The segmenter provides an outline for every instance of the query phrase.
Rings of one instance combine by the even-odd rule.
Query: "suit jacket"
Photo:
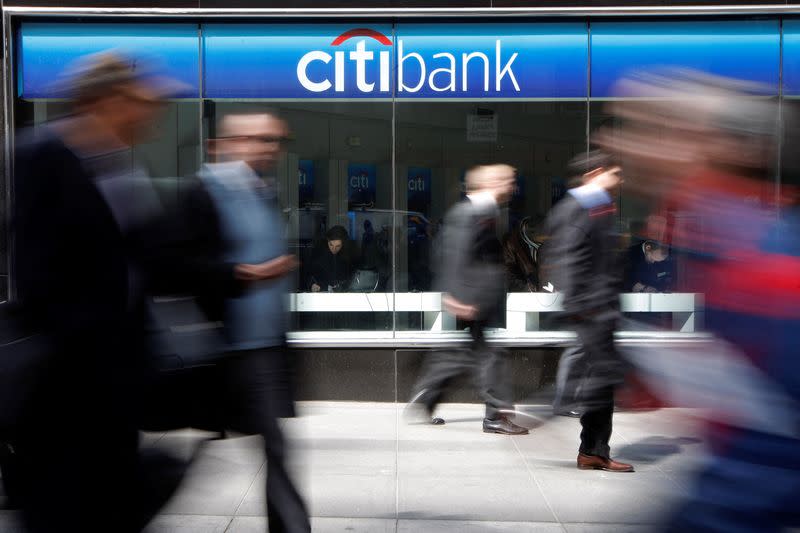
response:
[[[439,291],[447,293],[465,304],[474,305],[478,308],[478,320],[494,319],[501,310],[506,291],[505,284],[505,273],[501,243],[497,235],[497,207],[478,205],[467,199],[456,204],[447,212],[439,244],[441,248],[440,264],[437,270],[437,280],[436,285]]]
[[[568,194],[550,212],[546,224],[549,237],[543,259],[546,277],[553,285],[555,290],[564,295],[564,311],[561,316],[571,322],[615,322],[619,316],[619,295],[623,274],[617,251],[617,242],[612,232],[614,207],[610,204],[587,208],[583,206],[572,195]]]
[[[131,299],[129,293],[130,258],[124,237],[108,205],[94,182],[95,177],[84,162],[53,133],[46,132],[37,138],[31,138],[21,143],[16,156],[15,187],[15,216],[12,223],[15,245],[16,286],[21,304],[40,330],[45,330],[57,336],[59,342],[73,340],[77,343],[98,336],[113,338],[129,319],[139,320],[135,298]]]

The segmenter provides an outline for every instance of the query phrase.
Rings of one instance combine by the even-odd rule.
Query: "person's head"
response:
[[[332,255],[336,255],[341,252],[348,237],[347,230],[342,226],[338,225],[330,228],[326,233],[327,246]]]
[[[571,182],[583,184],[593,184],[607,191],[611,192],[617,189],[622,182],[621,168],[607,153],[597,150],[588,153],[579,155],[570,162],[569,169],[572,176]]]
[[[274,114],[268,113],[248,113],[246,114],[230,114],[223,117],[219,124],[217,138],[209,141],[209,153],[215,156],[218,160],[227,161],[244,161],[252,168],[262,174],[271,170],[276,164],[281,154],[288,132],[288,128],[285,122]]]
[[[643,245],[645,258],[648,263],[660,262],[666,260],[669,256],[669,249],[665,246],[661,245],[658,241],[648,240]]]
[[[772,156],[775,144],[774,136],[777,108],[771,99],[763,98],[764,88],[752,82],[717,76],[700,71],[680,68],[662,68],[631,73],[616,84],[614,92],[618,98],[606,107],[614,119],[614,126],[603,128],[594,135],[594,142],[625,161],[626,174],[631,174],[626,186],[627,191],[645,198],[658,199],[675,187],[677,179],[695,175],[704,168],[715,167],[745,174],[761,173]]]
[[[155,75],[143,63],[111,51],[89,55],[80,59],[68,69],[67,80],[68,90],[72,97],[74,110],[79,114],[90,115],[120,141],[127,145],[132,145],[144,136],[152,122],[163,107],[165,98],[176,92],[179,84],[173,80]]]
[[[515,184],[516,169],[510,165],[502,164],[493,164],[491,165],[483,165],[474,167],[468,171],[465,177],[465,182],[468,194],[472,194],[480,192],[487,192],[493,195],[498,204],[506,203],[510,198],[513,192]]]

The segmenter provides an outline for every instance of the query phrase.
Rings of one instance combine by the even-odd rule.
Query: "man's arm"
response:
[[[559,224],[554,224],[551,230],[551,236],[548,241],[547,270],[554,281],[555,290],[564,295],[564,307],[567,314],[577,318],[590,314],[594,306],[592,296],[588,290],[588,282],[592,272],[592,249],[589,236],[585,229],[571,220],[573,217],[563,216]]]
[[[474,228],[470,226],[474,218],[471,214],[471,206],[461,205],[454,208],[445,224],[441,242],[442,249],[441,262],[439,266],[439,279],[440,289],[444,294],[442,302],[448,312],[460,318],[468,320],[474,318],[478,310],[474,305],[458,300],[457,295],[461,294],[465,271],[469,265],[470,258],[469,256],[474,239]]]

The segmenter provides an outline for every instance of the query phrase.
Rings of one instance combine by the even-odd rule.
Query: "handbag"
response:
[[[223,326],[221,322],[210,321],[193,297],[166,297],[152,297],[149,306],[151,321],[149,336],[150,350],[155,360],[155,368],[161,371],[180,370],[194,367],[214,364],[225,350],[225,343],[223,333]]]

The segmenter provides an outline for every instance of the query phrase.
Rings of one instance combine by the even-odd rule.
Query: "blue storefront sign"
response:
[[[385,23],[362,28],[343,24],[208,24],[203,26],[204,78],[204,96],[211,98],[391,98],[391,74],[393,51],[392,26]]]
[[[781,21],[775,18],[744,20],[591,21],[591,33],[587,22],[395,23],[251,24],[113,23],[23,22],[19,28],[17,54],[18,94],[25,98],[59,98],[67,96],[57,80],[69,63],[86,54],[113,48],[146,59],[186,85],[178,98],[331,99],[459,99],[562,99],[585,98],[590,88],[592,98],[612,97],[617,79],[633,71],[668,66],[686,67],[759,82],[765,94],[776,95],[781,74]],[[796,20],[783,20],[784,88],[788,94],[800,93],[800,29]]]
[[[377,185],[377,177],[376,166],[373,164],[348,164],[348,200],[349,208],[360,207],[370,207],[375,205]]]
[[[205,96],[212,98],[388,98],[394,96],[400,98],[442,97],[459,98],[581,97],[586,95],[587,36],[585,23],[526,24],[496,25],[468,24],[412,24],[355,26],[351,25],[204,25],[203,30]]]
[[[199,94],[199,78],[200,60],[197,25],[190,24],[46,23],[23,23],[19,32],[18,67],[18,94],[26,98],[62,98],[67,96],[62,80],[64,71],[79,58],[91,54],[109,50],[115,50],[140,61],[142,66],[158,73],[167,73],[182,84],[182,89],[176,98],[197,98]]]
[[[401,98],[577,98],[586,96],[587,84],[588,42],[587,29],[585,23],[453,24],[398,24],[396,31],[397,80],[396,97]]]
[[[800,96],[800,20],[794,19],[788,19],[783,21],[783,70],[782,74],[783,90],[784,95],[791,96]]]
[[[616,95],[614,86],[620,78],[638,70],[677,67],[700,70],[721,76],[744,79],[760,83],[764,94],[777,95],[780,66],[780,29],[778,20],[728,20],[724,21],[674,21],[600,22],[592,23],[591,38],[591,94],[592,98],[618,96],[642,96],[633,94]]]

